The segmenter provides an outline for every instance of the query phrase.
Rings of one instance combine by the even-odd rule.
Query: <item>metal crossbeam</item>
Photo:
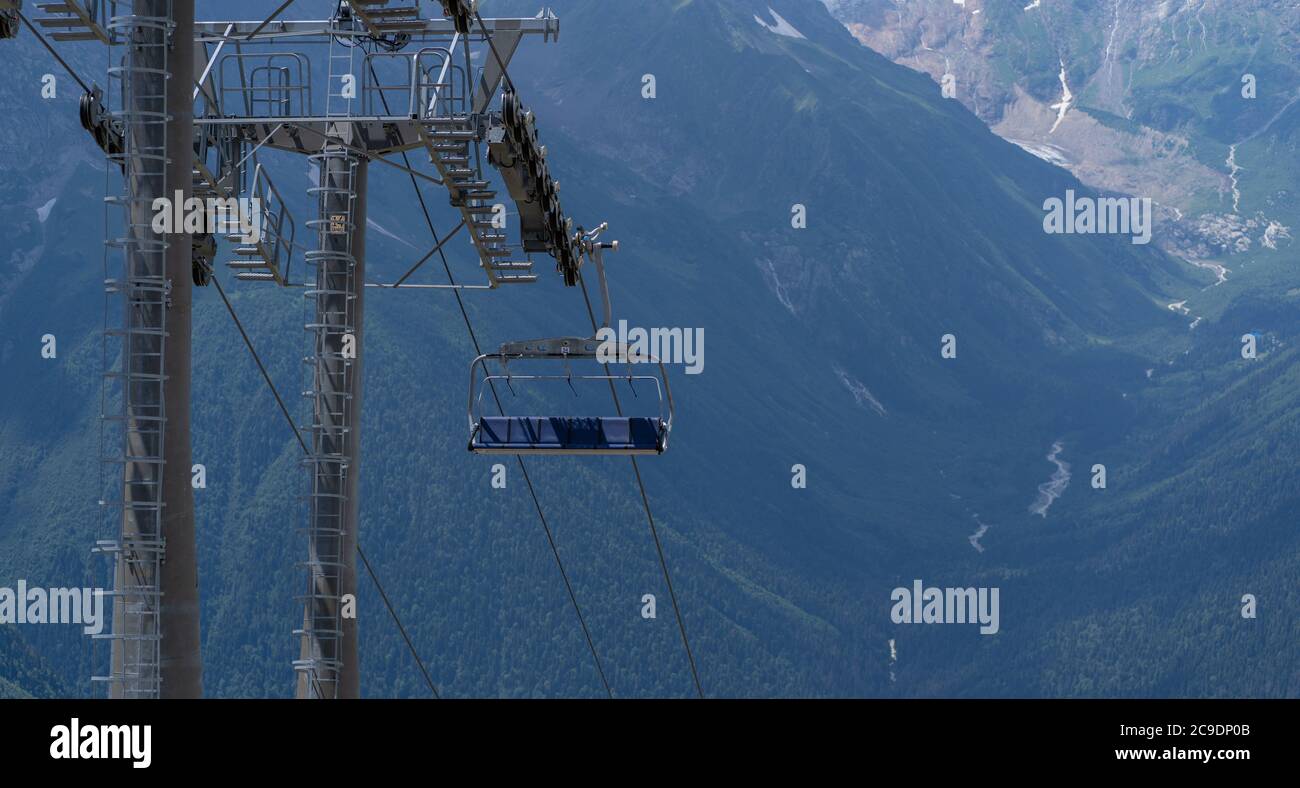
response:
[[[263,41],[335,36],[370,36],[370,32],[365,29],[355,31],[341,30],[328,20],[275,20],[258,31],[263,21],[213,21],[195,22],[196,43],[220,41],[226,34],[227,27],[233,25],[232,36],[245,39],[256,32],[253,41]],[[485,19],[482,33],[489,34],[516,32],[523,35],[541,35],[546,40],[558,40],[560,31],[559,18],[548,10],[537,18],[513,18]],[[401,32],[411,35],[416,42],[426,37],[440,37],[449,38],[457,32],[453,21],[446,19],[426,19]]]

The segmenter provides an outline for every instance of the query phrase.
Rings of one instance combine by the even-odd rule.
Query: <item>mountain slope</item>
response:
[[[1030,4],[972,0],[961,6],[942,0],[895,3],[884,0],[824,0],[859,40],[890,58],[930,75],[937,82],[948,79],[956,98],[986,121],[998,134],[1066,167],[1095,188],[1154,198],[1161,206],[1161,246],[1183,257],[1210,261],[1253,279],[1261,261],[1269,269],[1296,258],[1290,229],[1300,226],[1291,184],[1274,176],[1300,165],[1300,150],[1286,139],[1285,126],[1300,116],[1300,7],[1287,0],[1170,0],[1156,4],[1139,0],[1044,0]],[[1195,305],[1205,311],[1223,304],[1221,300]],[[1267,286],[1256,279],[1248,287]]]
[[[18,635],[11,626],[0,627],[0,699],[13,698],[49,697],[68,693],[67,687],[41,658]]]

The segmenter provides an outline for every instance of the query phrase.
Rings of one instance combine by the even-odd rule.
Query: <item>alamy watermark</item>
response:
[[[1105,197],[1096,198],[1085,196],[1076,197],[1074,190],[1067,190],[1065,198],[1051,197],[1044,201],[1043,210],[1047,212],[1043,221],[1044,231],[1049,234],[1123,234],[1132,236],[1131,244],[1144,245],[1151,241],[1153,213],[1151,198]]]
[[[1000,628],[1000,588],[941,588],[924,586],[922,580],[915,579],[912,588],[896,587],[890,595],[894,604],[891,611],[891,620],[897,624],[979,624],[981,634],[988,635],[996,634]]]
[[[182,191],[176,190],[174,198],[160,197],[153,200],[151,206],[155,213],[151,226],[152,230],[159,235],[182,233],[224,235],[237,235],[242,243],[258,243],[262,240],[263,218],[261,199],[256,197],[222,198],[211,197],[204,199],[194,197],[184,198]]]
[[[685,373],[689,375],[700,374],[704,368],[704,328],[629,328],[626,320],[619,320],[617,331],[610,327],[602,327],[595,333],[599,344],[596,351],[596,359],[602,363],[634,363],[654,360],[667,364],[685,365]],[[620,348],[626,346],[626,357],[620,353]]]
[[[49,588],[29,587],[25,580],[19,580],[15,588],[0,587],[0,625],[11,624],[54,624],[82,626],[84,634],[97,635],[103,631],[105,620],[103,589],[93,588]]]
[[[67,725],[56,725],[50,730],[51,743],[49,751],[51,759],[126,760],[132,762],[132,767],[138,769],[148,768],[152,765],[151,745],[152,725],[107,725],[81,724],[80,719],[73,717]]]

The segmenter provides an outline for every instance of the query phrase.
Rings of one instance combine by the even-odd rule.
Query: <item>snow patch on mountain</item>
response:
[[[796,39],[806,39],[806,36],[803,34],[775,11],[769,7],[768,11],[775,23],[769,24],[757,15],[754,16],[755,21],[761,26],[773,33],[783,36]]]
[[[1067,152],[1059,146],[1043,143],[1007,138],[1012,142],[1027,152],[1051,164],[1062,167],[1067,167],[1071,162]]]
[[[1038,496],[1028,510],[1033,514],[1037,514],[1045,519],[1049,508],[1064,492],[1068,488],[1071,478],[1070,464],[1060,459],[1060,455],[1064,449],[1064,441],[1058,440],[1053,445],[1046,459],[1055,465],[1056,469],[1048,481],[1038,486]]]
[[[797,311],[785,285],[781,280],[774,264],[771,260],[760,260],[759,264],[762,274],[780,303],[793,315],[797,315]]]
[[[883,417],[887,415],[886,409],[865,385],[836,364],[833,369],[840,380],[853,396],[858,405],[864,405],[869,407],[879,415]]]
[[[37,216],[40,223],[44,224],[57,201],[57,197],[51,199],[40,207],[36,209]]]
[[[968,537],[968,541],[977,552],[983,553],[985,549],[982,544],[981,541],[989,529],[989,525],[984,523],[979,518],[979,514],[974,514],[973,518],[977,526],[977,530]]]
[[[1060,64],[1059,78],[1062,88],[1062,98],[1060,102],[1049,106],[1050,108],[1058,110],[1058,116],[1049,133],[1054,133],[1066,116],[1067,112],[1073,105],[1074,101],[1074,97],[1070,89],[1067,78],[1067,71],[1065,63],[1061,59]]]

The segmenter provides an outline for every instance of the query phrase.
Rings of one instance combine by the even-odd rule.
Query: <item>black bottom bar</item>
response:
[[[1200,770],[1230,775],[1262,766],[1282,775],[1295,765],[1296,701],[623,701],[287,701],[0,701],[0,753],[5,771],[39,776],[112,771],[124,774],[148,757],[148,771],[192,775],[310,773],[323,761],[310,755],[332,752],[330,775],[465,774],[467,769],[495,776],[510,770],[547,777],[599,774],[617,781],[659,770],[685,776],[696,770],[724,768],[733,776],[784,766],[855,777],[944,773],[992,776],[1145,772],[1184,775]],[[76,719],[78,756],[117,737],[118,759],[52,758],[52,752],[67,756]],[[149,726],[147,749],[142,727],[131,732],[103,726]]]

